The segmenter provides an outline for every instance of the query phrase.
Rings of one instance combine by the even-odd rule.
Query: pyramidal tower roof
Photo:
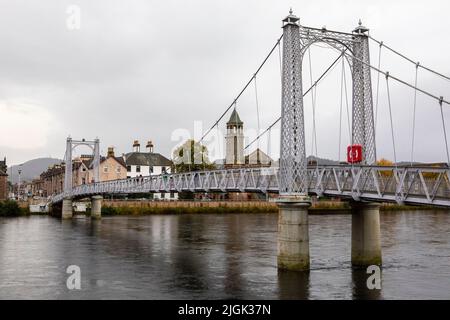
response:
[[[228,122],[227,121],[227,125],[235,125],[242,126],[243,124],[243,123],[240,118],[235,108],[232,113]]]

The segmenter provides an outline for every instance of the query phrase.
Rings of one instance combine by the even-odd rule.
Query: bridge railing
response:
[[[355,166],[322,166],[315,169],[308,169],[309,185],[310,192],[320,195],[350,197],[356,200],[393,201],[400,203],[431,204],[448,206],[450,203],[450,172],[448,168],[419,167]]]
[[[450,172],[448,168],[421,167],[368,166],[335,165],[333,166],[314,166],[308,167],[308,189],[310,194],[355,199],[353,200],[385,201],[416,204],[432,204],[450,207]],[[128,194],[190,191],[195,192],[278,192],[278,168],[247,168],[191,172],[140,177],[75,186],[70,194],[63,193],[54,197],[51,202],[59,202],[65,197],[83,197],[98,194]]]

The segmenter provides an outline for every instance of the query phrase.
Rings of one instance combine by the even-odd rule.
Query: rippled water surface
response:
[[[311,270],[309,274],[302,273],[278,272],[276,267],[277,235],[277,214],[177,215],[160,215],[137,217],[109,217],[97,222],[81,216],[69,221],[61,221],[55,218],[34,216],[25,218],[0,218],[0,299],[137,299],[311,299],[348,299],[363,298],[386,299],[450,299],[450,214],[447,210],[381,213],[381,224],[383,255],[382,290],[366,290],[367,275],[360,271],[352,271],[350,261],[351,215],[310,215]],[[66,286],[66,267],[77,264],[81,269],[81,291],[69,291]]]

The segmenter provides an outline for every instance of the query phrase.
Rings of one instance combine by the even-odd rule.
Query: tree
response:
[[[0,217],[4,216],[7,217],[17,216],[21,215],[21,211],[22,212],[19,206],[16,201],[8,200],[4,201],[0,201]]]
[[[377,165],[380,166],[394,166],[393,162],[384,158],[381,158],[381,159],[377,161]],[[393,174],[394,173],[390,170],[384,170],[380,171],[380,174],[385,177],[391,177]]]
[[[394,165],[393,162],[387,159],[383,158],[381,158],[381,159],[377,161],[377,165],[382,166],[392,166]]]
[[[189,139],[182,145],[176,149],[173,153],[173,160],[175,172],[183,172],[196,171],[211,170],[215,169],[215,165],[210,162],[208,156],[208,152],[207,147],[197,142],[192,139]]]

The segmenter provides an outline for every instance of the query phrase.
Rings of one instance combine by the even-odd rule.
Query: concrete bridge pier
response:
[[[101,219],[101,213],[102,203],[103,197],[98,195],[91,197],[91,219]]]
[[[66,198],[64,198],[62,204],[62,216],[61,214],[62,219],[71,219],[73,216],[73,209],[72,198],[68,197]]]
[[[278,232],[278,268],[282,270],[301,271],[307,271],[310,267],[309,240],[308,209],[311,205],[311,199],[306,196],[281,196],[277,202],[279,207]]]
[[[373,265],[382,265],[382,259],[380,229],[380,212],[378,203],[353,202],[351,203],[352,219],[352,243],[351,254],[352,266],[358,268],[364,268]]]

